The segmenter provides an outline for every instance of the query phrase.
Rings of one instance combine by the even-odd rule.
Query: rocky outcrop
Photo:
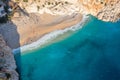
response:
[[[102,20],[105,21],[110,21],[114,22],[120,19],[120,0],[79,0],[80,2],[79,2],[82,6],[83,4],[83,7],[85,11],[86,12],[88,13],[86,14],[90,14],[97,17],[97,18]],[[80,3],[81,1],[83,3]]]
[[[16,67],[16,66],[13,54],[10,52],[12,52],[10,48],[8,47],[3,39],[3,38],[0,34],[0,80],[18,80],[18,73],[15,71]]]
[[[70,15],[74,13],[90,14],[97,17],[97,18],[102,20],[105,21],[112,21],[112,22],[116,21],[120,19],[120,0],[17,0],[19,6],[25,11],[29,13],[41,13],[39,14],[45,13],[43,12],[49,13],[53,15]],[[16,3],[16,0],[12,0],[15,1]]]

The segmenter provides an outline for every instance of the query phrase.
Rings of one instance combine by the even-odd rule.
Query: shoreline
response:
[[[20,38],[19,43],[20,41],[20,46],[26,45],[36,41],[40,38],[46,34],[47,34],[54,31],[64,29],[74,25],[81,21],[83,16],[82,14],[74,14],[70,16],[68,15],[60,16],[62,15],[58,15],[54,16],[56,15],[47,14],[43,14],[41,15],[31,15],[29,19],[25,18],[21,18],[24,19],[20,21],[22,21],[21,23],[19,20],[15,22],[15,20],[13,20],[13,23],[17,26],[17,30],[19,34]],[[23,23],[24,21],[25,23],[23,27]]]
[[[51,38],[51,36],[54,37],[58,35],[60,35],[64,33],[65,32],[75,30],[71,27],[74,27],[75,28],[74,26],[77,25],[84,23],[88,19],[84,19],[88,17],[89,16],[81,14],[65,15],[53,15],[45,13],[43,14],[30,14],[29,18],[28,16],[22,16],[18,18],[14,18],[11,20],[13,21],[2,25],[0,25],[0,34],[2,34],[4,38],[4,39],[9,47],[15,50],[16,50],[18,47],[19,51],[21,50],[19,48],[27,45],[32,45],[30,44],[37,42],[41,42],[39,41],[40,39],[42,44],[43,44],[45,43],[41,41],[52,39]],[[47,35],[47,39],[46,37]],[[39,46],[38,44],[37,46]],[[77,29],[77,26],[76,28]],[[46,44],[46,41],[45,42]]]
[[[13,19],[10,22],[0,25],[0,34],[2,34],[4,38],[4,39],[10,48],[15,49],[21,46],[29,44],[36,41],[42,37],[43,36],[51,32],[58,30],[62,30],[69,27],[74,25],[78,23],[82,20],[83,15],[81,14],[64,15],[53,15],[45,13],[43,14],[36,14],[32,13],[32,14],[29,15],[31,16],[24,16],[11,18]]]
[[[64,29],[56,30],[46,34],[40,38],[38,40],[26,45],[20,47],[15,49],[13,49],[13,52],[14,54],[18,52],[17,51],[25,52],[28,51],[34,50],[39,48],[45,44],[46,44],[57,37],[58,36],[64,34],[66,32],[70,31],[74,31],[78,30],[83,27],[83,26],[86,22],[88,20],[89,16],[83,15],[83,16],[82,20],[78,23],[70,27],[68,27]],[[24,55],[23,53],[22,55]]]

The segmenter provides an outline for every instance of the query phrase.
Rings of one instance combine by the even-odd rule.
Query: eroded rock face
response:
[[[3,39],[3,38],[0,34],[0,80],[18,80],[18,73],[15,71],[16,67],[16,66],[13,54],[10,52],[12,52],[10,48],[8,47]]]
[[[120,19],[120,0],[79,0],[80,2],[84,2],[80,4],[82,4],[84,8],[88,15],[89,14],[90,14],[97,17],[97,18],[102,20],[105,21],[110,21],[114,22]]]
[[[22,9],[29,13],[39,13],[41,14],[45,12],[48,13],[55,15],[70,15],[74,13],[90,14],[97,17],[97,18],[102,20],[105,21],[112,21],[112,22],[116,21],[120,19],[120,0],[18,0],[19,3],[18,4]]]

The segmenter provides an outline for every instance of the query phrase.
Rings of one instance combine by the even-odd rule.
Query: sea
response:
[[[85,16],[82,22],[76,25],[64,30],[59,30],[46,35],[36,43],[31,44],[26,46],[18,50],[21,50],[19,54],[21,55],[21,61],[19,61],[16,55],[19,53],[15,54],[15,56],[20,72],[20,79],[23,80],[120,80],[120,21],[116,22],[106,22],[99,20],[96,18],[88,14],[87,19]],[[53,35],[55,36],[50,36]],[[14,53],[16,52],[15,50]]]

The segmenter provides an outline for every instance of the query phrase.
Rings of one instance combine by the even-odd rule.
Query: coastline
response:
[[[87,21],[89,17],[90,16],[85,15],[84,14],[81,20],[81,21],[74,25],[70,27],[70,26],[66,28],[63,28],[62,30],[62,28],[58,30],[55,30],[44,35],[38,39],[38,40],[26,45],[20,47],[15,49],[13,49],[13,53],[17,53],[17,51],[26,52],[27,51],[31,51],[35,49],[37,49],[44,45],[45,44],[46,44],[57,37],[57,36],[62,35],[67,32],[70,31],[75,31],[81,29],[83,26]]]
[[[12,18],[10,22],[0,25],[0,34],[2,34],[6,42],[10,48],[15,49],[24,45],[26,45],[36,41],[42,37],[43,36],[51,32],[58,30],[62,30],[66,28],[70,28],[69,27],[74,25],[78,23],[82,20],[83,15],[81,14],[64,15],[53,15],[45,13],[43,14],[37,14],[33,13],[28,16],[22,15],[24,16],[13,18]]]
[[[74,14],[70,16],[69,15],[59,16],[60,15],[55,16],[50,14],[43,14],[39,15],[32,15],[28,18],[30,19],[25,18],[21,18],[21,22],[22,21],[21,23],[18,19],[18,21],[15,20],[17,19],[13,20],[13,23],[17,26],[17,30],[19,34],[20,38],[19,43],[20,41],[20,46],[26,45],[36,41],[40,38],[46,34],[47,34],[56,30],[59,30],[67,28],[76,24],[81,21],[81,20],[83,16],[80,14]],[[23,23],[25,20],[25,24]]]
[[[8,22],[0,24],[0,52],[1,56],[0,63],[0,76],[2,75],[3,78],[15,80],[23,79],[30,80],[30,79],[37,80],[35,79],[55,80],[59,79],[61,80],[90,79],[116,79],[120,79],[120,71],[119,59],[120,45],[119,41],[120,39],[118,36],[120,35],[119,30],[120,32],[119,24],[111,24],[111,22],[115,22],[120,19],[120,10],[119,6],[120,2],[119,0],[111,1],[97,1],[89,0],[91,1],[77,0],[73,1],[69,0],[55,0],[51,1],[41,0],[18,1],[14,0],[6,1],[3,0],[1,6],[1,13],[0,15],[5,14],[4,16],[8,19]],[[92,20],[88,20],[91,18],[89,14],[94,16],[97,18],[92,18]],[[1,21],[4,20],[1,15]],[[108,23],[101,22],[103,21]],[[93,74],[96,73],[98,74]]]

